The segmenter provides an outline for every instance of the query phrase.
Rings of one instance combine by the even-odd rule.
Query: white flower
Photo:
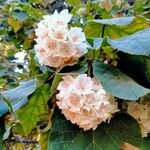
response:
[[[64,10],[62,10],[59,14],[56,9],[54,13],[51,17],[52,17],[52,23],[51,21],[52,25],[53,30],[57,30],[66,29],[68,27],[68,23],[69,23],[72,17],[71,13],[70,15],[67,9]]]
[[[38,25],[38,27],[35,31],[37,38],[35,40],[37,44],[35,46],[36,56],[37,56],[40,63],[42,64],[49,65],[47,66],[58,68],[56,67],[61,67],[67,64],[70,65],[77,63],[78,59],[87,52],[88,44],[87,46],[86,41],[84,33],[83,33],[81,28],[77,27],[71,28],[69,31],[68,24],[71,19],[72,15],[68,13],[68,10],[64,10],[59,13],[56,10],[53,15],[49,16],[48,15],[44,16],[44,20],[40,21]]]
[[[69,120],[73,123],[78,125],[85,130],[87,130],[91,129],[95,130],[100,123],[105,121],[107,120],[109,121],[114,113],[118,111],[117,106],[117,104],[112,96],[111,96],[103,89],[101,85],[95,78],[87,77],[86,73],[81,75],[77,75],[79,76],[73,78],[72,76],[68,75],[64,77],[63,76],[63,81],[60,82],[57,89],[59,90],[59,92],[56,96],[57,100],[57,104],[59,108],[68,120]]]
[[[85,35],[82,31],[82,29],[78,27],[75,27],[70,29],[68,37],[70,41],[77,45],[77,44],[81,44],[82,43],[86,40]]]

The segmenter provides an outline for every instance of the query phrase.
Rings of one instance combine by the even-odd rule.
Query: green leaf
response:
[[[115,25],[120,26],[127,25],[131,23],[132,23],[132,22],[134,18],[132,17],[121,17],[117,18],[105,19],[99,19],[88,21],[91,22],[95,22],[100,24],[109,25]]]
[[[81,4],[81,0],[66,0],[67,3],[72,6],[76,8],[79,8]]]
[[[50,93],[50,88],[48,84],[46,84],[38,88],[37,89],[30,98],[28,102],[24,107],[20,109],[16,112],[19,120],[23,128],[24,132],[26,135],[32,131],[32,129],[36,127],[36,124],[38,120],[39,120],[41,116],[46,114],[48,109],[47,108],[47,103],[49,99]]]
[[[45,72],[45,73],[37,75],[35,75],[36,83],[37,83],[37,87],[39,87],[45,84],[47,79],[52,75],[51,73],[47,72]]]
[[[150,137],[146,137],[148,138],[144,138],[142,141],[142,143],[141,150],[149,150],[150,148]]]
[[[14,31],[14,32],[18,32],[22,27],[23,26],[22,22],[19,21],[19,20],[12,17],[10,17],[6,20],[8,20],[8,23],[10,26]]]
[[[16,88],[1,92],[0,99],[0,116],[1,116],[8,112],[9,110],[7,105],[4,101],[2,96],[4,96],[10,104],[12,106],[13,110],[14,111],[15,111],[27,103],[28,99],[28,96],[32,94],[35,90],[36,88],[36,84],[35,80],[31,80],[26,82],[21,83],[21,85]]]
[[[42,0],[29,0],[29,3],[33,3],[37,4],[42,2]]]
[[[149,43],[150,35],[150,28],[140,31],[128,36],[115,40],[109,39],[111,38],[108,38],[108,42],[113,48],[126,53],[138,55],[144,55],[149,56],[150,54],[150,41]]]
[[[48,137],[48,132],[46,133],[42,133],[41,131],[40,136],[40,140],[39,141],[40,149],[43,150],[49,150],[47,149],[48,143],[47,145]]]
[[[46,15],[46,12],[40,9],[34,8],[30,5],[26,3],[22,3],[20,4],[20,8],[23,12],[24,10],[28,15],[34,19],[39,19],[44,15]]]
[[[136,0],[133,6],[133,9],[136,14],[143,14],[141,13],[145,10],[143,9],[145,2],[146,4],[146,1],[140,0]]]
[[[121,71],[114,67],[112,67],[101,62],[97,60],[97,61],[94,62],[93,67],[93,73],[96,78],[101,82],[105,90],[106,90],[112,94],[112,95],[122,99],[129,100],[136,100],[142,96],[143,96],[150,92],[150,90],[148,89],[143,87],[135,82],[132,78],[121,72]]]
[[[102,37],[102,29],[105,25],[104,36],[108,36],[113,39],[115,39],[128,35],[133,34],[133,33],[146,28],[149,28],[149,21],[142,17],[136,16],[133,21],[129,24],[126,24],[130,22],[131,21],[125,21],[126,25],[123,25],[123,22],[118,23],[118,21],[112,21],[112,19],[104,19],[104,22],[101,20],[102,23],[92,22],[87,22],[87,24],[84,29],[84,31],[86,35],[86,37],[93,38],[97,38]]]
[[[50,90],[51,94],[52,97],[54,94],[55,94],[59,83],[62,79],[62,75],[58,73],[59,74],[56,74],[53,80],[52,85]]]
[[[138,124],[133,118],[126,114],[116,114],[109,124],[107,123],[103,123],[94,131],[84,131],[80,129],[76,126],[72,124],[64,118],[65,117],[59,114],[61,113],[55,112],[54,119],[51,131],[50,130],[48,145],[48,150],[119,150],[121,142],[127,142],[136,146],[140,147],[141,143],[141,137],[140,130]]]

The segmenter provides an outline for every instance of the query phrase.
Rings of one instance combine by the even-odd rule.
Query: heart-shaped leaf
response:
[[[84,131],[76,126],[72,124],[68,121],[58,112],[56,112],[54,116],[54,120],[51,131],[50,132],[48,142],[48,150],[119,150],[121,142],[127,142],[138,147],[140,147],[141,143],[141,137],[140,130],[138,124],[133,118],[126,114],[116,114],[116,116],[111,120],[109,124],[107,123],[103,123],[94,131]]]
[[[93,73],[96,78],[100,81],[104,88],[106,90],[112,94],[112,95],[122,99],[131,100],[136,100],[140,97],[145,95],[150,92],[150,89],[148,89],[142,86],[137,83],[130,77],[125,74],[118,69],[114,67],[112,67],[101,62],[97,60],[96,60],[93,65]]]

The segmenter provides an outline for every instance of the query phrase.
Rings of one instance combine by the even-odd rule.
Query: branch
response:
[[[35,143],[39,143],[35,140],[29,139],[23,139],[25,138],[19,139],[21,138],[15,138],[17,139],[14,139],[4,140],[9,143],[26,143],[30,144]]]

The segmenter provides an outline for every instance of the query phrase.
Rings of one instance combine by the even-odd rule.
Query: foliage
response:
[[[137,0],[132,2],[127,0],[123,1],[113,0],[103,0],[108,3],[102,3],[98,0],[66,0],[64,5],[64,0],[12,0],[14,1],[0,1],[0,10],[1,14],[0,21],[0,149],[8,149],[8,147],[22,149],[24,148],[29,149],[54,150],[66,150],[85,149],[89,150],[93,149],[98,150],[118,150],[123,142],[127,142],[144,150],[149,150],[150,144],[150,137],[142,139],[138,122],[133,118],[127,114],[127,101],[138,101],[144,98],[149,102],[150,84],[150,45],[149,41],[150,37],[150,1]],[[102,84],[105,90],[115,97],[119,104],[120,112],[116,113],[110,121],[110,123],[103,123],[94,131],[84,131],[73,125],[62,116],[55,105],[56,99],[57,87],[63,76],[69,74],[74,76],[85,73],[92,77],[96,77]],[[72,66],[64,66],[57,69],[39,64],[35,55],[34,44],[35,46],[35,28],[44,15],[51,14],[56,10],[60,11],[65,8],[69,9],[73,16],[70,26],[77,26],[82,27],[86,35],[87,40],[89,44],[88,53],[83,56],[79,59],[78,63]],[[8,135],[4,138],[6,131]]]

